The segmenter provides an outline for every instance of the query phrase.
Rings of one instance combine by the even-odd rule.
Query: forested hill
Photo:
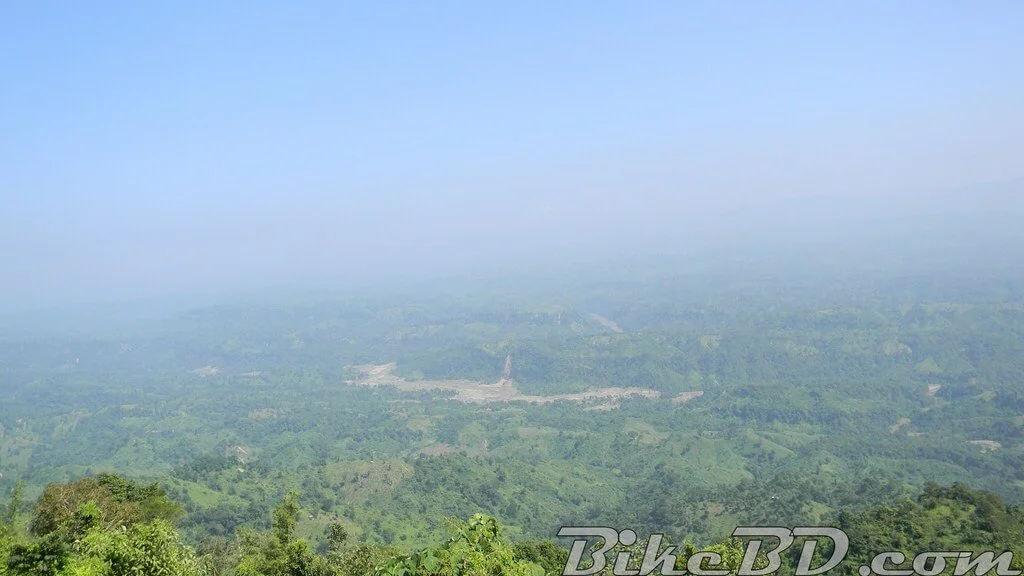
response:
[[[141,574],[188,576],[234,574],[240,576],[429,576],[452,575],[559,576],[569,556],[566,548],[550,539],[510,540],[500,522],[481,513],[464,520],[452,518],[435,535],[436,545],[409,552],[390,546],[355,542],[342,522],[328,524],[317,547],[297,531],[297,520],[304,513],[295,494],[289,494],[273,508],[266,529],[241,528],[233,540],[205,536],[197,547],[185,543],[175,527],[182,510],[156,485],[141,485],[111,473],[48,486],[35,506],[25,506],[16,493],[0,518],[0,574],[12,576],[95,576]],[[927,551],[1011,552],[1015,558],[1008,568],[1019,569],[1024,559],[1024,510],[1004,503],[998,496],[957,485],[947,488],[929,484],[916,500],[901,499],[856,513],[841,511],[831,523],[849,535],[850,551],[834,573],[852,574],[881,552],[903,552],[908,559]],[[700,549],[687,542],[677,543],[675,569],[682,569],[697,550],[717,553],[731,574],[736,574],[744,549],[742,540],[730,539]],[[643,557],[647,538],[642,537],[636,546],[614,548],[632,553],[630,568],[635,569]],[[780,573],[792,573],[797,559],[796,554],[785,555]],[[672,544],[664,540],[660,551]]]
[[[294,490],[303,511],[295,532],[321,548],[329,525],[343,526],[350,542],[409,551],[438,543],[442,518],[483,513],[500,520],[513,539],[544,539],[568,523],[622,526],[710,546],[742,524],[807,525],[921,494],[928,482],[992,491],[1012,504],[1024,503],[1024,283],[1013,269],[968,276],[954,272],[863,275],[856,280],[817,270],[786,277],[721,271],[538,287],[529,290],[507,287],[454,295],[382,296],[282,305],[255,304],[193,309],[159,321],[103,334],[6,337],[0,341],[0,492],[24,480],[27,500],[39,498],[45,486],[110,472],[158,486],[184,512],[175,528],[190,546],[215,537],[234,542],[241,528],[268,529],[272,509]]]

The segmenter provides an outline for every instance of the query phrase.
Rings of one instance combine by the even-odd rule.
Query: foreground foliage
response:
[[[116,499],[86,500],[55,529],[37,537],[18,528],[19,496],[14,496],[0,519],[0,574],[7,576],[222,576],[551,576],[561,573],[568,555],[566,549],[549,540],[509,541],[501,524],[492,517],[477,513],[466,520],[450,519],[447,528],[449,535],[442,543],[405,553],[389,546],[350,541],[347,530],[338,522],[326,528],[326,546],[319,551],[297,533],[297,519],[302,512],[297,493],[290,493],[274,507],[269,530],[240,529],[236,538],[197,547],[187,546],[169,520],[116,517],[122,503]],[[832,522],[850,534],[851,550],[839,573],[855,574],[855,568],[879,552],[899,549],[909,556],[929,550],[1013,551],[1017,568],[1024,557],[1024,510],[1007,504],[991,492],[975,491],[961,485],[946,487],[931,484],[914,500],[901,500],[858,512],[841,511]],[[72,490],[98,485],[140,487],[125,478],[109,475],[53,486],[36,505],[31,525],[41,525],[40,516],[51,515],[53,494],[79,493]],[[743,553],[742,541],[729,539],[701,548],[685,542],[679,548],[676,568],[685,567],[687,559],[698,550],[719,553],[725,566],[735,573]],[[612,550],[632,552],[633,565],[639,560],[646,542],[643,538],[633,547]],[[789,570],[794,559],[786,555],[783,570]],[[152,488],[141,491],[153,497]]]

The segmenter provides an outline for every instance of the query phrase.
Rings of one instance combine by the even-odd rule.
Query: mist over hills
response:
[[[340,263],[323,261],[322,281],[281,278],[275,284],[246,290],[216,289],[178,296],[70,304],[0,316],[0,334],[100,331],[165,318],[181,310],[219,304],[276,304],[376,294],[385,295],[533,290],[548,286],[607,281],[636,281],[666,276],[693,275],[785,279],[856,276],[876,274],[895,276],[929,273],[949,278],[967,278],[999,269],[1006,273],[1024,267],[1024,178],[944,191],[915,192],[893,196],[819,196],[753,204],[740,209],[718,210],[680,220],[678,227],[644,238],[632,237],[628,225],[621,235],[595,233],[569,245],[543,250],[544,235],[523,239],[530,251],[494,249],[494,257],[484,264],[468,262],[429,274],[370,269],[343,276],[332,272]]]

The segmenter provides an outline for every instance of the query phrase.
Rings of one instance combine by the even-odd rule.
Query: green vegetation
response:
[[[1008,506],[997,495],[987,492],[972,491],[959,483],[948,488],[929,483],[916,501],[903,500],[858,513],[841,513],[836,524],[850,536],[851,548],[848,558],[853,562],[864,563],[875,554],[885,551],[901,551],[909,557],[923,550],[950,550],[978,552],[993,551],[998,554],[1008,550],[1014,554],[1014,569],[1021,569],[1024,565],[1024,510],[1016,506]]]
[[[173,573],[306,574],[436,573],[457,555],[483,574],[501,568],[516,575],[554,571],[566,552],[549,541],[562,524],[598,524],[666,534],[673,541],[722,547],[737,524],[805,525],[829,521],[861,534],[856,554],[895,542],[905,546],[997,544],[1015,550],[1022,538],[1014,505],[1024,502],[1024,280],[1010,271],[973,281],[935,274],[849,278],[789,275],[785,281],[714,275],[533,287],[508,293],[354,299],[293,307],[224,307],[191,311],[159,324],[102,334],[0,338],[0,490],[18,495],[3,515],[0,546],[8,573],[117,574],[151,557]],[[610,397],[548,403],[456,401],[452,390],[354,386],[352,366],[394,363],[398,374],[420,383],[468,379],[491,385],[507,375],[522,394],[545,395],[618,387],[655,389],[661,397]],[[886,514],[908,515],[910,528],[885,522]],[[452,534],[445,527],[449,518],[470,519]]]
[[[464,521],[452,518],[447,525],[448,538],[442,543],[405,553],[391,546],[349,542],[347,530],[339,523],[331,524],[325,532],[326,548],[317,551],[295,532],[302,510],[296,493],[290,493],[273,508],[271,528],[265,532],[241,527],[234,542],[208,542],[196,548],[183,544],[176,529],[166,519],[111,521],[117,515],[118,501],[109,499],[98,505],[93,499],[79,505],[75,513],[52,532],[36,537],[20,533],[7,513],[0,528],[0,574],[21,575],[97,576],[143,574],[163,574],[175,576],[210,576],[230,573],[239,576],[429,576],[453,575],[496,576],[540,576],[560,574],[568,557],[567,551],[549,540],[525,540],[513,543],[505,537],[503,526],[494,518],[478,513]],[[901,551],[911,558],[920,551],[951,550],[1014,552],[1013,568],[1021,568],[1024,550],[1024,512],[988,492],[973,491],[959,484],[946,488],[930,483],[916,501],[903,499],[858,512],[842,511],[832,523],[850,535],[851,549],[846,562],[836,569],[841,573],[855,574],[853,567],[865,564],[878,552]],[[695,552],[716,552],[734,574],[743,555],[743,541],[730,538],[699,549],[688,542],[678,549],[675,567],[681,570]],[[633,547],[616,546],[607,556],[613,558],[621,551],[629,552],[634,570],[641,560],[647,543],[643,538]],[[71,484],[49,487],[52,493],[67,493],[90,483],[88,477]],[[40,504],[32,517],[32,525],[44,523],[51,510]],[[796,554],[783,556],[783,573],[793,571]],[[761,557],[755,566],[764,567],[767,561]]]

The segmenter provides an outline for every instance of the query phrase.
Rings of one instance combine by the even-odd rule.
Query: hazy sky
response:
[[[0,311],[75,301],[235,289],[282,283],[444,273],[483,263],[651,248],[669,229],[698,225],[733,207],[817,194],[877,196],[1024,176],[1024,2],[913,1],[847,2],[234,2],[32,2],[0,2]]]

